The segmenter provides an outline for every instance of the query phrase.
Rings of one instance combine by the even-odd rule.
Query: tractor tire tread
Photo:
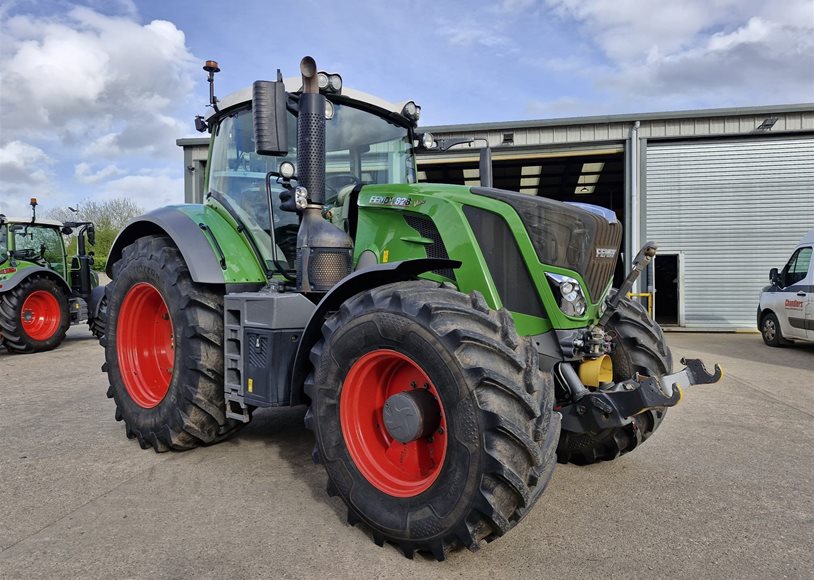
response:
[[[504,535],[526,514],[543,492],[556,464],[555,451],[559,433],[559,414],[553,415],[554,389],[550,375],[538,370],[538,354],[527,340],[517,336],[512,319],[508,312],[490,310],[482,295],[476,292],[464,294],[451,287],[420,280],[382,286],[350,298],[323,326],[323,338],[311,352],[312,369],[303,385],[305,393],[313,403],[325,387],[324,375],[331,358],[326,351],[335,333],[351,322],[373,313],[421,322],[423,329],[431,333],[460,368],[471,391],[471,400],[482,435],[482,467],[480,483],[463,518],[443,529],[439,519],[438,528],[423,534],[407,530],[401,536],[384,532],[360,515],[348,500],[348,520],[352,525],[363,522],[372,530],[375,543],[392,542],[410,559],[415,552],[423,552],[438,560],[443,560],[449,551],[461,547],[475,551],[481,541]],[[316,433],[315,457],[321,457],[319,428],[321,408],[313,404],[306,413],[305,426]],[[331,467],[322,457],[329,474],[329,489],[345,499],[354,483],[334,480]]]

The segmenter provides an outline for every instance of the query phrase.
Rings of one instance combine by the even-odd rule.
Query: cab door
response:
[[[64,241],[59,229],[53,226],[36,224],[27,226],[19,225],[14,228],[15,237],[14,244],[15,251],[29,250],[31,256],[30,261],[53,270],[61,277],[65,279],[67,275],[67,258],[64,245]]]
[[[788,326],[788,331],[782,330],[789,338],[809,338],[814,337],[814,306],[812,299],[814,295],[811,279],[812,246],[802,246],[796,250],[783,270],[780,275],[783,287],[782,294],[782,309],[785,320],[780,322],[782,328],[784,321]]]

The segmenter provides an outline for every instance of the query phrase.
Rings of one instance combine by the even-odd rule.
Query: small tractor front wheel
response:
[[[315,459],[323,463],[329,475],[328,493],[340,496],[347,505],[349,524],[364,523],[371,529],[375,543],[395,542],[408,558],[420,550],[442,560],[450,549],[461,546],[476,550],[480,542],[504,535],[531,509],[547,485],[556,462],[555,450],[559,432],[559,415],[553,412],[553,385],[550,375],[539,370],[537,354],[526,339],[518,337],[508,311],[491,311],[480,294],[466,295],[429,281],[392,284],[361,293],[346,302],[323,326],[323,339],[310,352],[314,370],[306,381],[305,391],[312,400],[305,423],[316,435]]]
[[[31,353],[52,350],[61,344],[70,325],[70,321],[67,296],[60,286],[47,276],[33,274],[21,282],[13,289],[0,295],[0,333],[7,349],[12,353]]]
[[[621,301],[617,310],[604,328],[612,336],[613,348],[611,355],[613,366],[613,381],[618,382],[631,378],[637,373],[649,376],[658,376],[672,372],[672,355],[659,325],[648,316],[647,312],[641,304],[626,298]],[[612,460],[631,451],[650,437],[663,421],[666,410],[651,409],[633,417],[631,423],[622,427],[602,430],[594,433],[575,433],[562,431],[557,453],[559,462],[585,465]]]
[[[108,397],[114,398],[116,406],[115,419],[124,421],[128,438],[136,438],[143,449],[153,447],[156,452],[188,449],[222,440],[243,424],[226,418],[223,385],[223,296],[214,288],[194,283],[179,251],[167,237],[146,236],[124,249],[122,257],[113,267],[114,279],[106,288],[107,309],[105,335],[101,341],[105,349],[105,367],[109,381]]]

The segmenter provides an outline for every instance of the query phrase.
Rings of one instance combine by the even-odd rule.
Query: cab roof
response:
[[[24,225],[31,224],[31,218],[17,217],[12,216],[8,216],[4,219],[7,223]],[[37,218],[32,225],[42,225],[49,226],[62,227],[63,223],[55,220]]]
[[[392,103],[370,94],[352,88],[344,87],[342,89],[341,96],[369,104],[389,112],[401,115],[404,105],[410,101],[405,101],[398,103]],[[249,86],[232,93],[217,101],[219,110],[225,110],[244,103],[248,103],[252,101],[252,86]],[[291,77],[283,80],[288,92],[299,93],[302,89],[301,77]],[[211,119],[218,114],[213,112],[207,119]],[[298,87],[293,92],[290,87]]]

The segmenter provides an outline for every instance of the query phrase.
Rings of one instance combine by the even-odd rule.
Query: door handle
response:
[[[798,291],[797,294],[797,296],[803,297],[807,295],[806,292],[802,291]]]

